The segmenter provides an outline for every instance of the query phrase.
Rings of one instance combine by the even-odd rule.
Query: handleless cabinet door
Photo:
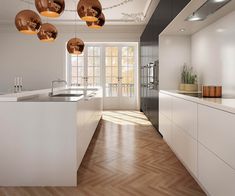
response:
[[[198,110],[198,139],[200,143],[201,143],[213,152],[227,163],[233,168],[235,169],[235,115],[233,114],[222,111],[205,106],[201,105],[199,105]]]
[[[197,176],[197,141],[195,140],[183,131],[176,125],[173,122],[172,124],[172,144],[173,148],[177,155],[183,162],[187,167],[194,175],[195,176]]]
[[[224,162],[220,159],[214,154],[208,150],[203,146],[199,143],[198,146],[198,176],[200,183],[204,186],[211,196],[234,196],[235,194],[235,171]]]
[[[160,113],[162,114],[170,120],[172,119],[172,96],[166,95],[168,94],[160,93],[159,96],[159,105]]]
[[[163,137],[165,141],[166,141],[169,146],[173,146],[170,144],[172,144],[171,139],[171,132],[172,126],[171,128],[172,124],[171,121],[163,115],[161,114],[160,113],[159,120],[159,130]]]
[[[173,108],[172,113],[172,119],[175,124],[181,128],[181,130],[185,131],[188,134],[195,139],[197,139],[197,104],[180,98],[173,97],[173,101],[172,108]]]

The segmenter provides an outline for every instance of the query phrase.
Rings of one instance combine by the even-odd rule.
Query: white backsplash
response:
[[[223,93],[231,93],[235,94],[235,11],[234,11],[221,19],[200,31],[196,33],[192,36],[191,45],[192,49],[191,52],[192,64],[197,70],[200,76],[200,82],[209,85],[223,85]]]

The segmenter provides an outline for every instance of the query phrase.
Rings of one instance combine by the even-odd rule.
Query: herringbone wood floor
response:
[[[95,134],[78,172],[78,186],[75,188],[56,187],[28,188],[8,188],[4,187],[0,188],[0,195],[3,196],[75,196],[204,196],[205,194],[176,157],[167,145],[146,119],[142,113],[138,112],[131,112],[117,111],[115,112],[105,112],[102,120]]]

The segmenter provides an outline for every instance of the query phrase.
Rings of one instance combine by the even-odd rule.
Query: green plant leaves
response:
[[[193,67],[189,67],[185,65],[184,64],[183,69],[181,75],[181,83],[186,84],[196,84],[197,82],[197,76],[193,71]]]

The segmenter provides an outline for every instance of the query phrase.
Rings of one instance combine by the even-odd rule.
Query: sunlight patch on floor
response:
[[[151,124],[148,120],[144,114],[138,111],[104,111],[103,114],[103,120],[109,121],[115,123],[115,124],[126,125],[151,125]]]

